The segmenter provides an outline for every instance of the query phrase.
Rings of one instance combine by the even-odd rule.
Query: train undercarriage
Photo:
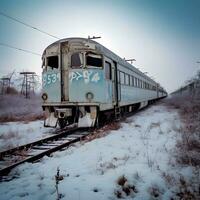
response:
[[[98,126],[106,121],[111,121],[114,119],[118,119],[122,117],[126,116],[126,114],[131,113],[139,109],[146,107],[147,105],[152,103],[156,101],[157,100],[149,100],[151,101],[146,101],[130,105],[123,106],[108,110],[102,111],[101,112],[98,106],[84,106],[86,105],[70,106],[65,107],[63,106],[43,106],[43,110],[45,111],[45,117],[44,126],[47,127],[55,127],[58,125],[62,128],[72,125],[80,127],[98,127]]]

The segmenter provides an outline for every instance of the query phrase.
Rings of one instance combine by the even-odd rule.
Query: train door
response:
[[[113,75],[113,66],[114,68],[112,60],[106,57],[104,57],[105,63],[104,62],[105,72],[105,84],[106,92],[105,90],[106,100],[108,104],[112,104],[113,105],[114,94],[113,85],[114,76]]]
[[[114,101],[117,108],[118,106],[118,105],[120,98],[120,92],[119,77],[119,73],[117,68],[117,64],[114,60],[113,62],[113,67],[112,71],[113,69],[112,75],[113,73],[113,103]]]

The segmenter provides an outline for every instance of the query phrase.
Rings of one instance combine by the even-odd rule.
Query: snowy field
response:
[[[55,177],[58,167],[63,178],[58,185],[58,191],[61,195],[62,199],[71,200],[104,200],[108,199],[112,200],[120,198],[141,200],[156,199],[175,199],[179,189],[179,181],[182,176],[187,180],[192,179],[193,174],[191,168],[177,166],[175,158],[176,150],[175,144],[180,137],[180,128],[181,124],[177,112],[172,110],[168,110],[164,105],[160,104],[150,107],[129,118],[121,124],[121,128],[117,130],[112,130],[107,136],[84,143],[80,143],[63,151],[54,153],[52,157],[44,157],[40,162],[34,163],[26,163],[14,169],[11,174],[18,177],[11,181],[0,183],[0,200],[19,200],[23,199],[38,200],[54,200],[57,198]],[[35,122],[36,124],[41,122]]]
[[[11,148],[28,143],[48,136],[53,134],[53,129],[49,128],[44,128],[43,124],[44,122],[40,120],[36,121],[30,122],[12,122],[4,123],[0,124],[0,151],[2,151]]]

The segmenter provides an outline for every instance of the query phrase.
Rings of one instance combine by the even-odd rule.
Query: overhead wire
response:
[[[40,29],[31,25],[20,20],[16,18],[4,13],[5,12],[0,11],[0,15],[1,15],[12,20],[21,24],[23,24],[23,25],[38,31],[42,33],[47,35],[56,39],[62,39],[54,35]]]
[[[14,49],[28,53],[42,57],[41,56],[41,54],[28,50],[27,50],[13,46],[10,45],[5,43],[0,43],[0,46],[2,46]]]

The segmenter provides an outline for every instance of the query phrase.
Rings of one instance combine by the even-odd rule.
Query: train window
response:
[[[125,74],[122,72],[120,72],[120,82],[121,84],[125,84]]]
[[[137,79],[138,78],[134,77],[134,86],[137,87]]]
[[[105,64],[105,75],[106,79],[111,80],[112,80],[111,71],[112,67],[111,69],[111,63],[110,63],[106,61]]]
[[[86,64],[87,66],[96,67],[102,67],[102,57],[99,55],[89,53],[89,54],[86,55]]]
[[[58,63],[58,56],[51,56],[47,57],[47,67],[51,67],[53,69],[54,68],[58,68],[59,64]]]
[[[127,74],[125,74],[125,84],[128,85],[130,84],[130,76]]]
[[[138,86],[140,89],[140,79],[138,79]]]
[[[130,86],[132,86],[132,80],[133,80],[131,75],[130,78]]]
[[[71,57],[71,67],[74,68],[80,68],[82,65],[82,54],[80,53],[74,53]]]
[[[118,83],[120,83],[120,71],[117,71],[117,73]]]

